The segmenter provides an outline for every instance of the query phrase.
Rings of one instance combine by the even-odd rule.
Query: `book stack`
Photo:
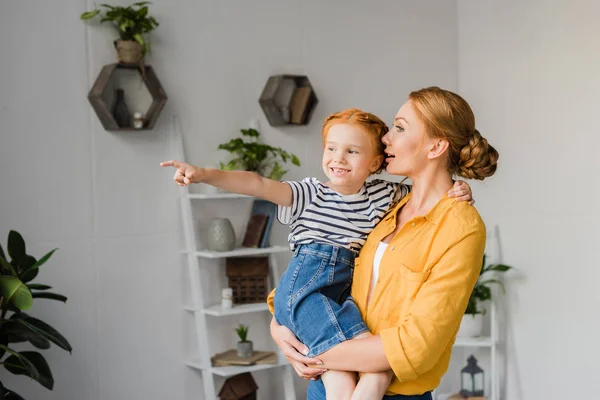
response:
[[[246,229],[242,245],[243,247],[258,248],[262,248],[269,247],[269,241],[270,233],[277,210],[277,205],[266,200],[256,199],[253,204],[251,214]]]
[[[238,365],[241,366],[246,366],[258,364],[277,364],[277,359],[275,352],[259,351],[254,351],[252,356],[243,358],[237,355],[237,350],[232,349],[225,352],[216,354],[210,359],[213,367]]]

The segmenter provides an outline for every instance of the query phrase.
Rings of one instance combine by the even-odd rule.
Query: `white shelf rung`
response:
[[[191,312],[202,312],[207,315],[216,316],[223,316],[243,314],[268,311],[268,306],[265,301],[265,303],[258,303],[248,304],[234,305],[233,308],[227,309],[223,309],[220,304],[214,305],[202,310],[199,310],[189,306],[184,307],[185,310]]]
[[[272,246],[271,247],[261,248],[238,248],[231,251],[222,251],[200,250],[195,252],[194,254],[199,257],[213,259],[231,257],[262,255],[274,253],[279,253],[286,252],[290,251],[288,246]]]
[[[491,337],[475,337],[471,338],[461,337],[457,337],[454,344],[455,347],[492,347],[493,342]]]
[[[247,372],[252,372],[269,369],[283,367],[287,365],[287,361],[283,360],[279,360],[278,364],[257,364],[249,366],[235,366],[215,367],[211,367],[210,370],[213,374],[223,377],[228,377]],[[199,361],[190,361],[185,364],[192,368],[200,370],[204,369]]]

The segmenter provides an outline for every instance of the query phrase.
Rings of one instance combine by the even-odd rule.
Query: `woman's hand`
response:
[[[307,379],[316,380],[326,369],[311,368],[307,365],[322,364],[320,360],[307,357],[303,354],[308,354],[308,348],[297,339],[291,330],[284,326],[278,325],[274,318],[271,321],[270,329],[272,338],[300,377]]]
[[[165,161],[160,164],[161,167],[175,167],[176,171],[173,178],[177,184],[184,187],[190,184],[195,183],[202,182],[204,173],[204,169],[179,161],[172,160],[170,161]]]
[[[457,180],[454,184],[451,190],[448,192],[448,196],[456,198],[457,201],[467,201],[472,206],[475,202],[472,195],[471,187],[466,182],[461,180]]]

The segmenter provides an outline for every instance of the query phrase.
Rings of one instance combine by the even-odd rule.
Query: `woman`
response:
[[[313,380],[309,386],[308,400],[326,399],[321,381],[316,378],[326,370],[369,372],[391,371],[394,376],[383,399],[431,399],[431,392],[439,383],[449,364],[452,346],[471,292],[477,280],[485,246],[486,233],[485,226],[475,208],[447,197],[455,175],[482,180],[495,172],[498,154],[475,128],[475,118],[469,105],[457,94],[435,87],[412,92],[396,115],[394,126],[383,138],[386,149],[387,173],[410,177],[413,183],[412,192],[398,203],[370,234],[356,261],[351,294],[358,306],[364,319],[374,336],[368,338],[345,341],[322,354],[316,359],[303,356],[308,350],[288,329],[271,321],[272,337],[301,377]],[[363,399],[358,392],[354,398]],[[272,306],[272,293],[268,301]]]

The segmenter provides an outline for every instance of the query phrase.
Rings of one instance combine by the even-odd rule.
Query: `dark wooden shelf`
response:
[[[307,76],[301,75],[276,75],[269,77],[260,97],[259,102],[268,121],[271,126],[302,125],[307,125],[318,101],[314,90]]]
[[[143,72],[140,66],[128,64],[110,64],[104,66],[100,72],[88,95],[88,99],[93,108],[105,129],[111,131],[118,131],[149,130],[153,128],[167,100],[166,94],[151,65],[145,65]],[[134,105],[127,104],[133,118],[134,111],[139,111],[143,114],[145,123],[143,128],[137,130],[133,127],[120,127],[113,116],[112,111],[111,93],[114,92],[114,82],[121,69],[127,73],[133,71],[137,72],[137,79],[143,82],[144,86],[151,98],[151,102],[145,111],[131,108]]]

